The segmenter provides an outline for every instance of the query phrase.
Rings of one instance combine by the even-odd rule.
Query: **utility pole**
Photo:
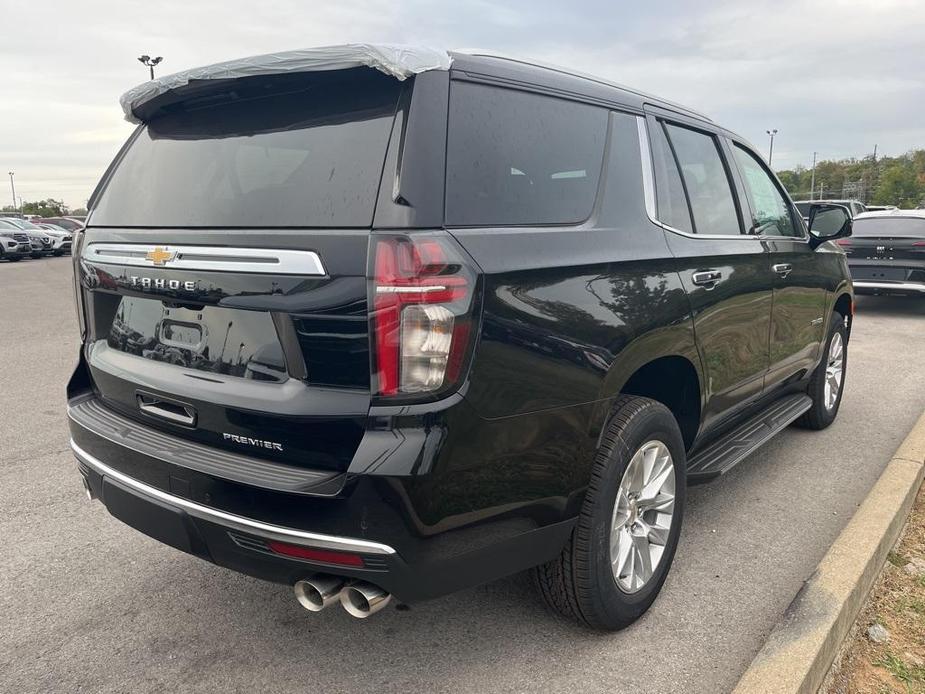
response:
[[[817,152],[815,150],[813,153],[813,159],[811,179],[811,200],[815,200],[815,172],[817,156]]]
[[[873,150],[872,169],[870,179],[870,184],[864,203],[870,202],[873,195],[873,189],[876,184],[875,180],[877,172],[877,152],[878,146],[876,143]]]
[[[10,178],[12,195],[13,199],[13,207],[15,212],[17,204],[17,199],[15,191],[14,180],[14,174],[13,170],[8,172]]]
[[[160,56],[153,58],[147,55],[143,55],[138,57],[138,61],[149,68],[150,74],[150,79],[153,80],[155,79],[154,74],[154,67],[158,65],[164,58]]]
[[[777,128],[770,130],[766,130],[766,133],[769,135],[770,139],[769,151],[768,162],[769,167],[771,167],[772,162],[774,137],[778,132]]]

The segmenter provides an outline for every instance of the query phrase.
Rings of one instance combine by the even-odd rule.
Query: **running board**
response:
[[[721,437],[694,455],[688,462],[687,475],[688,483],[695,484],[709,481],[727,472],[775,435],[784,429],[812,406],[812,400],[808,395],[799,393],[786,396],[776,401],[755,416],[732,429]]]

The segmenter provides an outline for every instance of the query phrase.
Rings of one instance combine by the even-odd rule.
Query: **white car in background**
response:
[[[60,256],[71,251],[72,239],[73,236],[71,232],[57,225],[43,222],[37,222],[36,225],[44,230],[47,235],[51,238],[53,255]]]

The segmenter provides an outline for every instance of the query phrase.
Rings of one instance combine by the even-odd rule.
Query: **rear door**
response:
[[[402,84],[373,70],[318,73],[301,81],[246,81],[169,109],[138,130],[96,199],[80,246],[78,271],[87,314],[86,356],[98,398],[112,409],[181,438],[294,465],[338,470],[347,468],[362,435],[370,402],[370,378],[366,275],[368,241]]]
[[[827,254],[817,252],[810,246],[808,234],[782,187],[760,158],[744,143],[731,141],[730,145],[745,191],[750,217],[750,232],[763,240],[769,251],[768,271],[773,280],[773,302],[770,331],[770,367],[764,387],[770,389],[813,367],[824,335],[828,285],[837,274],[822,266],[832,260]]]
[[[667,237],[691,304],[697,341],[707,379],[703,419],[706,427],[719,423],[760,396],[769,362],[768,341],[772,290],[767,250],[757,237],[744,234],[739,195],[718,135],[700,123],[649,117],[649,130],[655,167],[658,219],[671,233]]]

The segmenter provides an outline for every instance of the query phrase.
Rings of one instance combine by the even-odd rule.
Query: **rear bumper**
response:
[[[915,282],[900,282],[884,281],[862,280],[853,280],[854,289],[858,294],[871,293],[887,293],[918,294],[925,295],[925,283]]]
[[[160,452],[142,450],[129,440],[103,437],[89,421],[75,421],[73,410],[79,399],[72,402],[71,445],[91,497],[100,500],[114,517],[159,541],[224,567],[262,579],[290,585],[313,574],[322,573],[370,581],[407,603],[433,598],[512,574],[557,557],[572,531],[575,519],[551,511],[549,498],[543,503],[480,509],[447,522],[447,517],[430,524],[422,524],[422,499],[440,512],[460,502],[431,474],[411,479],[404,475],[353,474],[338,494],[325,496],[268,488],[220,477],[188,459],[166,460],[171,447],[155,441]],[[355,566],[294,558],[273,552],[268,543],[276,541],[308,548],[361,556],[363,565]],[[174,437],[174,451],[182,455],[188,441]],[[469,498],[489,497],[488,490],[467,489]],[[416,440],[412,433],[392,432],[407,444]],[[424,437],[416,457],[420,461],[431,441]]]

